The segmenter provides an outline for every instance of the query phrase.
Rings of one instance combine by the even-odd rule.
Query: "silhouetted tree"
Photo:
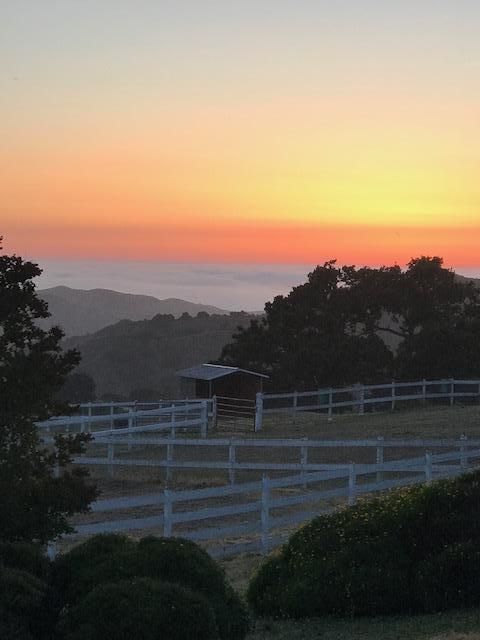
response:
[[[61,389],[56,395],[56,399],[62,402],[77,404],[84,402],[90,402],[95,400],[95,383],[91,375],[81,372],[75,372],[68,375]]]
[[[358,331],[359,312],[353,309],[347,279],[351,274],[349,268],[337,268],[334,261],[329,261],[309,274],[305,284],[296,287],[286,296],[278,296],[271,302],[265,303],[265,317],[253,321],[247,329],[239,329],[232,343],[225,347],[221,356],[222,362],[266,373],[271,376],[271,386],[276,389],[310,389],[328,385],[337,385],[359,380],[372,381],[384,379],[391,369],[392,354],[373,330]]]
[[[404,272],[399,266],[357,269],[352,266],[337,267],[335,261],[330,261],[310,272],[307,283],[294,288],[287,296],[279,296],[265,305],[265,317],[251,322],[248,328],[238,330],[232,342],[223,349],[219,362],[240,366],[269,374],[275,389],[305,389],[353,383],[359,381],[366,383],[384,380],[392,376],[405,379],[480,375],[480,291],[470,282],[459,281],[453,272],[443,267],[443,260],[438,257],[422,257],[411,260]]]
[[[42,447],[35,423],[66,410],[53,399],[67,376],[80,359],[77,351],[62,352],[60,346],[62,332],[57,326],[45,332],[37,324],[37,319],[49,317],[46,303],[37,297],[33,281],[41,272],[37,265],[14,255],[9,256],[2,253],[0,257],[0,514],[0,539],[38,541],[42,544],[71,529],[67,518],[76,512],[87,510],[89,504],[96,495],[96,488],[86,482],[87,471],[79,468],[69,469],[71,456],[80,452],[87,438],[83,436],[56,438],[55,446],[48,450]],[[58,466],[62,471],[62,478],[54,477],[53,470]]]

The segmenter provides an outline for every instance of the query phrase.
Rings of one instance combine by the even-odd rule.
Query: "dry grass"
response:
[[[398,409],[394,411],[367,413],[362,415],[353,413],[335,414],[330,422],[325,414],[302,412],[294,416],[289,413],[268,415],[262,432],[256,435],[263,437],[306,437],[314,439],[343,439],[368,438],[380,436],[417,438],[428,437],[459,437],[463,434],[472,437],[480,437],[480,405],[456,405],[452,407],[434,404],[409,409]]]

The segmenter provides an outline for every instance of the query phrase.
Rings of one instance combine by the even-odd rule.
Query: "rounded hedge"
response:
[[[48,575],[50,564],[48,559],[45,555],[43,549],[40,545],[21,542],[14,542],[0,541],[0,566],[25,571],[44,580]]]
[[[130,566],[124,560],[136,547],[135,543],[126,536],[115,534],[99,534],[76,546],[66,553],[58,556],[52,564],[51,581],[59,596],[63,605],[73,605],[99,584],[126,579],[132,577]]]
[[[214,613],[207,600],[203,597],[177,585],[162,583],[146,578],[136,579],[101,585],[92,590],[77,606],[67,610],[58,626],[59,633],[67,640],[104,640],[111,637],[117,640],[130,640],[135,637],[144,640],[158,640],[162,638],[173,640],[218,640],[218,635]]]
[[[0,639],[5,640],[34,640],[42,637],[46,630],[45,625],[44,601],[47,588],[46,584],[35,576],[27,572],[15,569],[0,568]]]
[[[208,553],[191,541],[179,538],[166,538],[146,537],[136,543],[123,536],[112,535],[96,536],[76,547],[55,562],[53,573],[56,590],[64,594],[64,605],[73,606],[99,585],[141,577],[179,585],[206,597],[214,611],[220,639],[243,640],[248,630],[248,614],[245,606],[226,580],[224,572]]]
[[[268,559],[250,582],[247,597],[256,614],[273,616],[306,617],[330,614],[369,615],[438,611],[453,607],[467,606],[480,600],[480,488],[480,471],[451,480],[436,481],[427,485],[418,485],[361,501],[356,505],[317,518],[294,534],[279,554]]]

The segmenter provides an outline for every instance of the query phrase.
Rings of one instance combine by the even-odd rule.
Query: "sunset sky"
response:
[[[480,2],[469,0],[1,0],[0,13],[0,229],[6,249],[41,260],[96,259],[209,263],[317,264],[336,256],[340,262],[360,264],[403,263],[420,254],[444,256],[446,263],[461,270],[479,266],[480,223]]]

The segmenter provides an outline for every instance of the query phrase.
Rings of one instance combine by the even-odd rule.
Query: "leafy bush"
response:
[[[90,591],[100,584],[133,577],[130,566],[125,564],[125,557],[136,549],[135,543],[126,536],[115,534],[99,534],[76,546],[65,554],[57,557],[52,566],[52,583],[60,598],[62,604],[75,604]]]
[[[45,579],[48,573],[50,564],[40,545],[24,543],[25,542],[12,542],[0,541],[0,564],[7,568],[18,569],[28,572],[39,578]]]
[[[171,640],[218,640],[218,635],[213,611],[205,598],[177,585],[162,583],[146,578],[141,578],[110,584],[104,584],[97,587],[92,591],[73,609],[67,610],[59,625],[59,632],[68,640],[104,640],[109,637],[118,640],[128,640],[139,637],[143,640],[157,640],[162,637]]]
[[[189,540],[178,538],[158,538],[150,536],[139,541],[135,558],[135,575],[140,575],[179,584],[206,596],[214,609],[220,637],[226,640],[240,640],[245,637],[248,629],[248,618],[246,609],[235,592],[227,582],[223,571],[205,550]]]
[[[147,537],[136,543],[123,536],[101,534],[76,547],[56,561],[53,573],[55,588],[64,595],[64,604],[72,606],[76,604],[97,586],[141,577],[169,583],[174,583],[206,597],[214,612],[220,638],[231,640],[242,640],[248,631],[248,617],[246,609],[238,596],[227,582],[223,571],[215,561],[206,552],[193,542],[179,538],[163,538]]]
[[[265,615],[301,617],[329,614],[370,615],[437,610],[471,604],[480,599],[480,538],[480,471],[451,480],[438,481],[427,485],[419,485],[360,501],[357,505],[317,518],[294,534],[279,555],[269,558],[250,582],[248,599],[256,613]]]
[[[14,569],[0,568],[0,639],[5,640],[35,640],[42,636],[45,631],[44,608],[43,608],[46,591],[46,584],[36,577],[24,571]]]
[[[417,567],[416,576],[417,595],[423,609],[427,611],[440,611],[451,608],[478,605],[480,590],[480,546],[471,542],[448,546],[440,553],[426,560]]]

